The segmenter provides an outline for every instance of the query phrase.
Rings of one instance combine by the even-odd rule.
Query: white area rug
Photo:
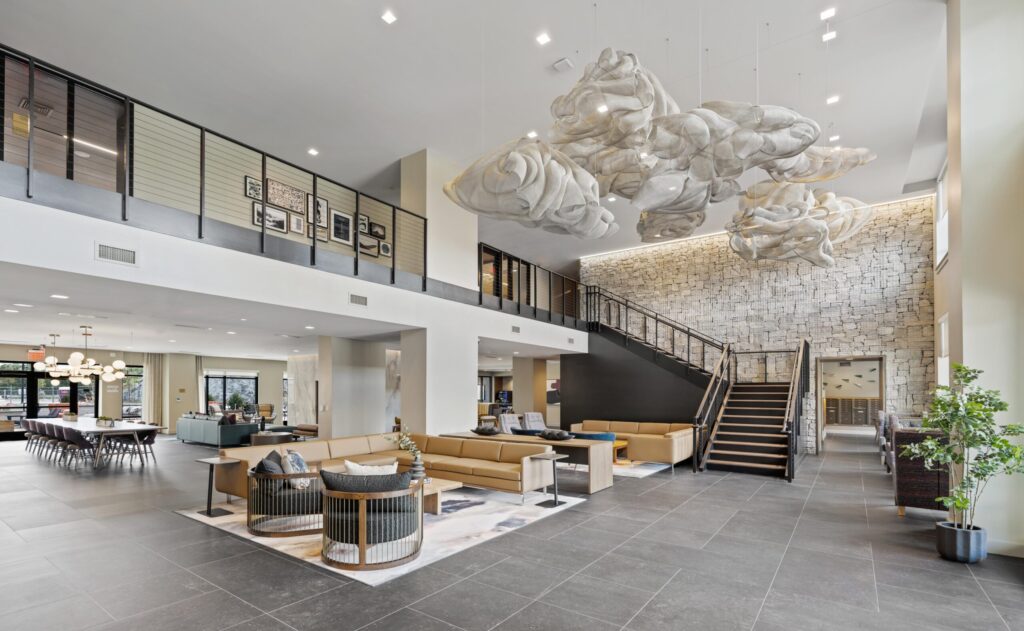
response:
[[[617,476],[635,478],[644,478],[669,468],[669,465],[661,463],[655,463],[643,462],[645,463],[613,464],[613,476]],[[581,472],[589,472],[588,466],[583,464],[577,465],[559,463],[559,469],[574,470]]]
[[[299,559],[372,586],[380,585],[441,559],[584,502],[583,498],[560,496],[566,503],[556,508],[541,508],[535,504],[550,498],[539,492],[527,494],[525,505],[520,503],[517,495],[464,487],[443,494],[442,515],[424,514],[424,539],[419,557],[407,564],[392,568],[372,571],[350,571],[333,568],[324,564],[320,557],[322,538],[321,534],[293,537],[255,537],[246,529],[246,507],[244,501],[235,500],[232,504],[222,503],[214,506],[234,513],[221,517],[209,518],[199,513],[205,506],[177,512],[182,515]]]

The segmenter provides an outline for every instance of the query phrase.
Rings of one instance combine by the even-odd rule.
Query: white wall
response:
[[[318,340],[318,378],[320,391],[319,398],[318,423],[321,429],[320,435],[325,438],[385,432],[390,428],[390,421],[385,418],[385,348],[383,343],[360,341],[322,336]]]
[[[962,308],[962,349],[951,339],[951,359],[985,371],[980,382],[986,387],[1000,390],[1010,409],[998,416],[1000,423],[1021,422],[1024,401],[1024,250],[1019,243],[1024,228],[1024,121],[1021,106],[1024,101],[1024,3],[1016,0],[950,0],[948,4],[950,89],[949,116],[950,144],[949,173],[955,186],[950,186],[951,239],[950,274],[959,274],[959,283],[950,283],[953,295],[946,298]],[[990,551],[1024,556],[1024,476],[992,480],[977,510],[977,523],[987,529]],[[951,314],[951,331],[958,327]]]

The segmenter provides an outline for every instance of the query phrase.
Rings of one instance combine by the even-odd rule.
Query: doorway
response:
[[[885,410],[885,358],[881,356],[862,356],[855,357],[819,358],[817,364],[817,407],[819,423],[818,446],[820,451],[824,435],[830,431],[841,432],[872,432],[879,412]]]

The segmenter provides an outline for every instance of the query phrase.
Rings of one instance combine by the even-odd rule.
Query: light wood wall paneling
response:
[[[206,135],[205,213],[206,218],[238,226],[259,232],[261,228],[253,223],[253,203],[258,201],[245,196],[245,177],[250,176],[259,182],[261,175],[261,154],[209,132]]]
[[[396,266],[398,270],[418,275],[422,275],[424,271],[424,247],[425,221],[420,217],[399,210],[396,215],[396,222],[394,238],[394,250],[396,258]]]
[[[123,106],[120,101],[94,91],[81,85],[75,85],[74,119],[74,138],[89,144],[76,143],[74,149],[89,155],[88,159],[79,155],[74,155],[74,181],[106,190],[117,191],[117,173],[118,121],[122,115]],[[106,148],[107,152],[96,147]]]
[[[346,213],[351,217],[351,232],[353,239],[353,245],[347,245],[330,238],[331,224],[330,213],[328,217],[328,227],[329,239],[326,243],[322,241],[317,244],[317,248],[354,257],[354,241],[357,230],[355,215],[356,207],[356,192],[318,177],[317,183],[318,196],[328,200],[328,205],[330,210]]]
[[[133,188],[135,197],[198,214],[199,209],[200,161],[200,129],[171,118],[135,103],[134,110],[133,168]]]

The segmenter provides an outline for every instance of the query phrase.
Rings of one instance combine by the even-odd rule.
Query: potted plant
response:
[[[423,479],[425,476],[425,469],[422,461],[420,449],[408,432],[401,432],[397,437],[391,439],[400,449],[408,451],[412,455],[413,459],[409,469],[410,477],[414,480]]]
[[[975,384],[982,371],[954,363],[952,386],[937,386],[921,427],[939,430],[941,437],[930,437],[904,448],[903,455],[913,458],[923,458],[928,469],[945,469],[949,478],[949,495],[936,499],[951,511],[952,520],[936,523],[937,548],[942,558],[971,564],[987,557],[987,537],[985,529],[975,525],[975,510],[988,482],[997,476],[1024,472],[1024,448],[1009,439],[1024,434],[1024,426],[1018,424],[998,425],[994,414],[1009,409],[998,391],[985,389]]]

